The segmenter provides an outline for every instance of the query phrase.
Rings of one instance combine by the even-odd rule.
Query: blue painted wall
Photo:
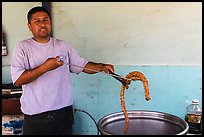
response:
[[[144,89],[141,81],[132,81],[130,85],[128,90],[125,90],[125,103],[127,110],[143,110],[158,111],[167,113],[172,114],[181,118],[184,119],[186,108],[191,100],[195,98],[199,100],[201,108],[202,106],[202,66],[115,66],[115,72],[124,76],[133,71],[139,71],[143,73],[148,80],[150,89],[150,94],[151,100],[147,101],[145,99]],[[81,109],[89,113],[94,119],[97,123],[103,116],[116,112],[121,111],[120,94],[121,87],[121,83],[109,76],[100,73],[92,75],[82,73],[78,75],[73,74],[73,87],[75,100],[74,104],[74,108]],[[90,134],[92,135],[97,134],[97,129],[92,119],[86,114],[82,112],[76,112],[75,115],[74,134]]]

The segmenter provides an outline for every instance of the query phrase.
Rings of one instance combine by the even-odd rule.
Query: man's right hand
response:
[[[64,63],[63,61],[59,61],[60,56],[58,56],[54,58],[49,58],[41,65],[33,69],[27,70],[24,71],[19,78],[15,81],[14,85],[17,86],[21,86],[21,85],[29,83],[33,81],[48,71],[54,70],[55,69],[63,65]]]
[[[63,65],[65,63],[63,61],[59,61],[60,57],[58,56],[54,57],[56,58],[49,58],[43,63],[41,67],[44,67],[42,68],[46,71],[50,71],[55,69]]]

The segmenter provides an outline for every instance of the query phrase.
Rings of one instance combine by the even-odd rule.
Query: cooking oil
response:
[[[186,108],[186,114],[185,119],[186,121],[189,125],[189,129],[188,133],[195,134],[201,134],[202,132],[202,110],[199,105],[199,101],[197,99],[193,99],[191,104]]]

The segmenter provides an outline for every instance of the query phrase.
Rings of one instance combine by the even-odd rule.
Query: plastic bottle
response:
[[[64,61],[65,63],[66,59],[66,56],[62,55],[60,55],[59,61]]]
[[[186,114],[185,119],[186,121],[189,125],[189,129],[188,133],[195,134],[201,134],[202,132],[202,110],[199,105],[199,101],[195,99],[193,99],[191,104],[186,108]]]

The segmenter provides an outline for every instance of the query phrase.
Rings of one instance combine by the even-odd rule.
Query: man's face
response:
[[[31,19],[30,22],[29,24],[28,22],[28,26],[30,30],[34,36],[34,38],[38,41],[39,39],[39,41],[43,39],[48,39],[50,37],[51,29],[51,21],[47,13],[43,12],[37,12],[33,14]]]

